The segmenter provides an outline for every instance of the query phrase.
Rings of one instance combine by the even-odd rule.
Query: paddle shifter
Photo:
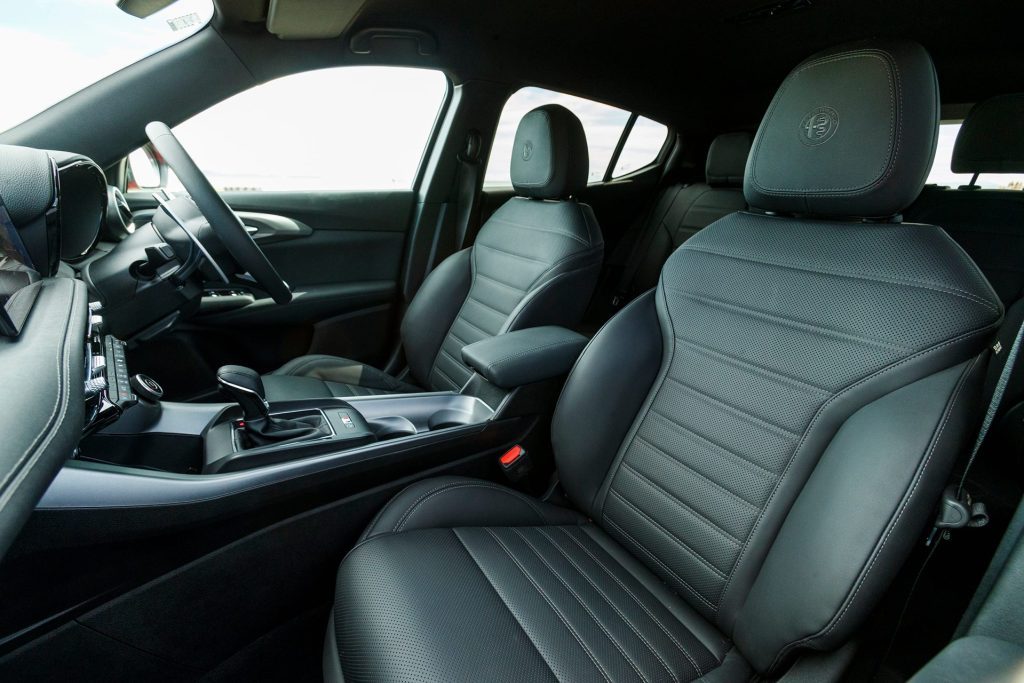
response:
[[[217,378],[220,388],[232,397],[242,408],[244,419],[244,435],[249,449],[270,444],[316,438],[330,434],[331,430],[321,415],[304,416],[297,419],[286,419],[272,416],[265,395],[265,390],[259,374],[250,368],[234,365],[226,365],[219,368]]]

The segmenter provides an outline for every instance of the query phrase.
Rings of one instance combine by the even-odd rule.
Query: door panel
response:
[[[376,192],[225,192],[223,196],[248,227],[255,228],[254,237],[295,294],[293,301],[282,307],[255,293],[238,296],[205,296],[198,312],[171,334],[133,350],[130,358],[134,370],[153,374],[173,399],[196,398],[212,389],[216,367],[229,363],[245,364],[265,373],[304,353],[327,353],[351,358],[379,366],[385,362],[397,335],[398,283],[408,226],[415,199],[412,191]],[[139,223],[148,219],[156,202],[145,192],[132,192],[126,195]],[[168,377],[168,367],[187,365],[187,369]],[[211,295],[241,288],[217,286]]]

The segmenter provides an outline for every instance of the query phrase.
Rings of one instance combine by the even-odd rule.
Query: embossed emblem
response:
[[[838,125],[838,113],[831,107],[824,106],[815,109],[804,116],[800,124],[800,135],[803,142],[809,145],[817,145],[828,141],[836,132]]]

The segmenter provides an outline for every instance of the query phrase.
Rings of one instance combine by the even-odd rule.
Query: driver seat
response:
[[[548,104],[525,114],[516,132],[510,177],[517,195],[500,207],[481,228],[473,246],[449,256],[430,273],[408,307],[400,330],[409,369],[409,382],[359,362],[328,355],[311,355],[297,358],[262,378],[269,401],[424,391],[459,391],[473,373],[461,360],[461,349],[468,344],[518,329],[547,325],[573,326],[580,321],[596,285],[603,258],[603,237],[591,207],[572,198],[586,186],[589,167],[588,147],[582,124],[567,108]]]

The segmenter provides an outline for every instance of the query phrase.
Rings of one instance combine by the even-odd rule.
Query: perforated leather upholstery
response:
[[[534,511],[496,524],[488,504],[449,492],[422,524],[381,533],[379,521],[343,563],[338,575],[335,642],[346,680],[543,680],[730,681],[777,676],[800,649],[833,649],[848,640],[878,600],[921,533],[956,457],[976,422],[985,347],[1003,314],[1000,303],[980,271],[943,231],[931,226],[770,216],[742,212],[721,219],[685,243],[666,263],[656,290],[630,304],[595,336],[568,379],[552,422],[552,443],[566,495],[589,522],[540,522]],[[911,45],[876,44],[903,78],[916,77],[921,53]],[[874,211],[883,197],[914,196],[919,188],[883,187],[856,206],[845,199],[833,208]],[[890,182],[909,183],[930,160],[931,150],[916,150],[894,162],[906,168]],[[926,105],[901,112],[909,126],[934,124],[933,92]],[[887,92],[891,76],[872,67],[858,84]],[[814,93],[796,89],[781,109],[801,112]],[[424,501],[436,485],[428,481],[398,499]],[[790,128],[800,123],[768,115],[761,128]],[[865,129],[881,139],[897,133],[883,125]],[[884,138],[866,146],[886,150]]]

